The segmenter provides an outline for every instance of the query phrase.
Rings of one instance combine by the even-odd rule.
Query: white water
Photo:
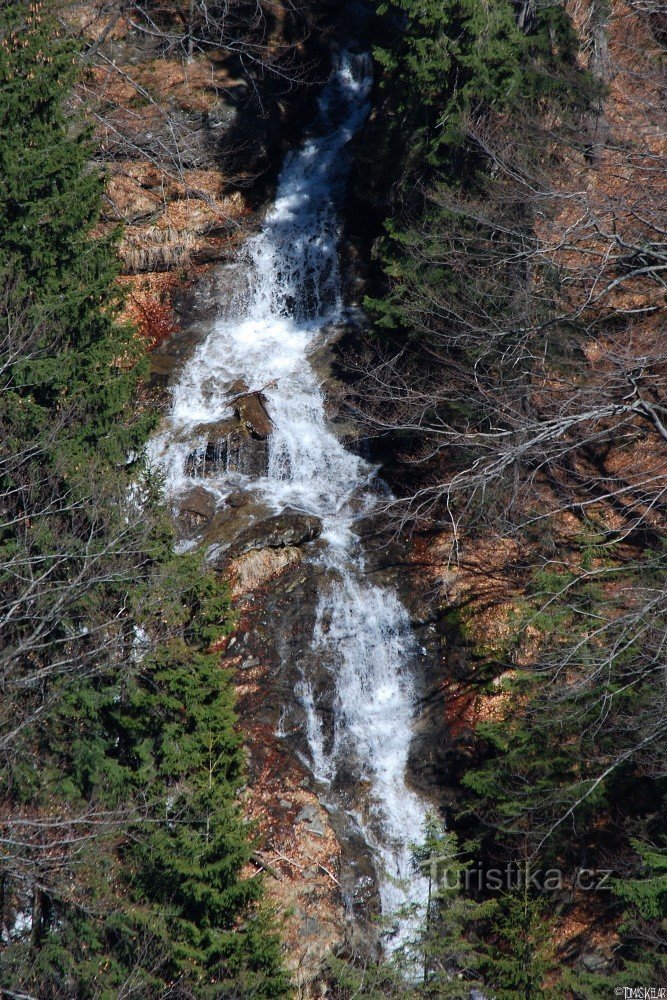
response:
[[[323,782],[333,783],[342,760],[350,763],[369,787],[364,804],[353,815],[377,859],[383,913],[389,917],[407,902],[423,902],[425,885],[412,869],[410,844],[420,839],[426,813],[424,805],[406,785],[405,776],[416,696],[410,665],[414,649],[407,612],[395,593],[365,581],[362,552],[353,526],[360,510],[368,514],[378,500],[371,486],[376,469],[342,446],[327,423],[323,396],[307,358],[309,351],[321,338],[323,328],[344,318],[338,258],[339,224],[337,209],[348,173],[347,144],[368,113],[370,70],[368,57],[345,54],[321,97],[317,134],[286,160],[280,179],[275,203],[259,235],[249,241],[247,261],[252,280],[247,296],[237,304],[234,317],[221,320],[184,369],[173,395],[173,404],[165,429],[152,445],[152,457],[165,471],[168,491],[175,493],[197,482],[223,496],[242,485],[279,511],[288,506],[320,517],[327,546],[322,557],[330,584],[320,599],[313,639],[314,650],[335,679],[333,736],[326,738],[307,676],[296,692],[305,714],[313,774]],[[194,480],[186,472],[186,460],[196,444],[206,442],[205,429],[193,430],[229,415],[230,385],[240,377],[251,390],[263,390],[275,429],[270,436],[268,476],[251,482],[237,474]]]

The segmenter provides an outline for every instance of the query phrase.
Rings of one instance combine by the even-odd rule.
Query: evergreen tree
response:
[[[45,331],[13,371],[13,400],[26,431],[34,433],[60,412],[70,423],[70,446],[74,452],[84,445],[102,449],[113,461],[123,461],[128,451],[141,445],[150,417],[129,421],[127,408],[140,373],[138,343],[129,327],[116,322],[119,294],[115,279],[119,268],[114,237],[93,237],[93,231],[98,222],[105,180],[99,169],[91,165],[92,133],[66,106],[81,68],[75,45],[41,3],[9,2],[0,9],[0,272],[18,280],[35,328],[48,319]]]
[[[2,701],[0,705],[0,991],[48,1000],[108,1000],[131,993],[147,1000],[205,998],[251,1000],[287,995],[276,935],[259,901],[261,881],[244,876],[252,838],[242,817],[243,753],[235,721],[231,680],[220,668],[214,645],[233,619],[224,587],[196,559],[173,556],[173,532],[160,505],[159,487],[130,460],[143,446],[154,415],[133,416],[130,405],[144,367],[131,328],[119,324],[115,240],[95,235],[105,179],[91,163],[91,133],[67,110],[79,69],[76,48],[39,3],[9,2],[0,7],[0,257],[3,279],[0,338],[3,392],[0,396],[0,595]]]
[[[74,893],[51,896],[31,962],[21,939],[8,949],[3,965],[11,980],[43,997],[110,996],[131,978],[142,984],[141,996],[256,999],[286,997],[289,983],[282,968],[279,941],[266,911],[261,907],[261,879],[243,877],[242,868],[250,860],[252,836],[242,818],[243,750],[235,725],[231,678],[221,670],[211,646],[228,630],[230,619],[228,601],[212,573],[203,573],[196,557],[172,557],[158,566],[148,585],[159,599],[151,615],[142,615],[145,651],[135,671],[111,671],[69,691],[45,725],[43,734],[49,747],[48,770],[40,792],[47,803],[56,795],[66,797],[72,808],[91,807],[119,817],[103,836],[93,838],[76,865],[82,880]],[[166,632],[165,640],[149,640]]]
[[[526,880],[523,890],[516,893],[506,894],[499,900],[496,916],[491,926],[491,932],[485,960],[482,964],[482,974],[496,1000],[535,1000],[545,995],[546,977],[555,967],[549,924],[545,919],[545,905],[530,897]],[[549,995],[555,998],[560,992],[556,985],[549,988]]]
[[[521,80],[524,37],[517,27],[511,5],[503,0],[482,4],[475,0],[417,3],[412,0],[391,0],[378,6],[378,13],[388,21],[389,45],[374,48],[374,57],[383,69],[382,86],[397,117],[395,126],[398,142],[410,137],[408,156],[419,156],[432,166],[440,166],[448,147],[459,147],[464,139],[464,114],[468,108],[481,102],[508,101],[518,93]]]
[[[480,949],[480,930],[491,917],[495,909],[495,902],[476,902],[466,890],[465,878],[469,865],[464,858],[465,853],[456,834],[443,828],[435,816],[430,816],[425,825],[423,842],[414,850],[415,863],[428,880],[428,898],[418,939],[414,946],[423,970],[423,986],[427,995],[453,999],[469,995],[471,989],[484,987],[479,972],[483,959]]]
[[[549,109],[557,109],[562,121],[586,108],[596,90],[590,77],[576,66],[577,37],[564,8],[557,4],[535,7],[530,17],[517,21],[515,5],[507,0],[453,0],[416,3],[411,0],[393,0],[378,7],[385,25],[385,43],[373,50],[382,71],[383,114],[372,128],[372,143],[385,151],[383,161],[391,172],[384,183],[392,192],[392,213],[385,223],[386,235],[376,250],[387,280],[382,295],[365,301],[381,328],[396,329],[409,338],[428,339],[428,327],[454,326],[464,316],[473,332],[478,314],[501,315],[505,305],[515,306],[523,271],[509,267],[499,281],[497,273],[483,278],[478,267],[475,281],[461,280],[442,250],[456,242],[459,257],[487,259],[491,246],[496,260],[516,259],[531,228],[531,218],[523,217],[515,199],[499,200],[498,213],[490,218],[486,203],[494,161],[471,133],[470,121],[482,121],[491,114],[503,115],[511,132],[513,115],[520,111],[522,123],[520,142],[540,159],[545,148],[533,149],[524,129],[531,116],[537,121]],[[461,208],[452,204],[454,192],[461,199],[477,197],[482,203]],[[489,276],[493,286],[489,301],[481,301]],[[439,305],[450,296],[457,304],[453,311]],[[435,335],[434,344],[441,346],[441,338]]]
[[[596,973],[570,972],[566,977],[567,985],[577,1000],[598,1000],[627,988],[654,987],[667,981],[667,851],[664,835],[661,846],[634,841],[632,845],[637,854],[638,864],[635,877],[615,878],[611,885],[612,893],[624,907],[619,933],[620,941],[615,950],[613,964]]]

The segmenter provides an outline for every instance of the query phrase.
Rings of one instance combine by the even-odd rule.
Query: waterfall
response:
[[[267,475],[240,483],[278,512],[289,507],[320,518],[325,546],[318,556],[328,581],[320,596],[312,646],[334,682],[333,731],[325,733],[308,676],[294,692],[305,715],[311,769],[324,788],[333,786],[342,761],[368,786],[365,808],[353,816],[376,860],[383,913],[390,917],[403,903],[424,901],[425,881],[413,872],[410,844],[419,840],[427,811],[418,796],[406,786],[405,776],[417,693],[410,665],[415,649],[407,612],[395,593],[367,581],[355,521],[377,505],[376,468],[342,446],[326,420],[323,395],[308,360],[309,349],[322,338],[322,330],[345,317],[339,266],[340,208],[349,167],[346,146],[367,115],[371,77],[369,57],[345,52],[320,98],[318,120],[300,149],[288,156],[279,179],[276,200],[260,232],[246,244],[249,290],[199,347],[180,375],[164,431],[152,442],[152,459],[163,468],[168,490],[176,493],[192,483],[195,470],[185,462],[193,448],[192,431],[229,415],[230,386],[240,378],[252,390],[262,390],[275,428],[270,436]],[[221,498],[239,486],[239,476],[221,474],[205,482]]]

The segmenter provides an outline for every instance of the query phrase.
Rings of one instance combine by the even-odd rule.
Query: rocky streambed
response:
[[[424,900],[425,882],[412,863],[411,844],[418,838],[446,758],[438,665],[447,631],[436,593],[424,588],[424,574],[408,545],[397,541],[379,513],[386,491],[375,467],[354,450],[354,429],[337,421],[326,400],[319,373],[328,372],[336,340],[353,334],[358,315],[349,309],[339,265],[341,218],[349,162],[348,143],[368,110],[369,64],[367,57],[344,51],[321,99],[319,115],[301,149],[288,158],[280,178],[276,201],[236,263],[212,270],[192,295],[192,323],[154,353],[154,385],[168,400],[164,424],[152,445],[152,459],[164,472],[182,550],[197,546],[229,581],[238,612],[238,628],[223,650],[223,663],[236,672],[241,723],[247,735],[252,792],[249,813],[260,821],[265,846],[255,860],[268,871],[275,901],[291,911],[286,930],[294,968],[311,977],[326,951],[346,941],[348,947],[394,947],[404,939],[405,926],[394,919],[400,907]]]

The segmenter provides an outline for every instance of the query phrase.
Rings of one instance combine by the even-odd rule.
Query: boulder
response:
[[[268,467],[268,445],[265,437],[254,435],[236,418],[229,418],[212,425],[204,425],[196,430],[195,434],[204,433],[208,436],[206,443],[196,449],[188,456],[186,467],[188,474],[202,477],[228,472],[237,472],[255,479],[265,475]]]
[[[266,439],[274,427],[266,409],[264,396],[257,391],[243,396],[237,400],[235,410],[238,418],[250,432],[253,437],[262,440]]]
[[[286,546],[282,548],[273,548],[250,551],[232,561],[229,566],[229,572],[232,580],[231,595],[237,597],[252,592],[280,574],[287,568],[299,562],[301,558],[300,549],[290,546]]]
[[[241,534],[250,529],[255,523],[264,521],[271,513],[271,508],[250,498],[245,504],[232,506],[226,504],[223,508],[218,510],[205,530],[202,541],[205,547],[213,547],[213,560],[217,563],[217,553],[226,551],[231,543]]]
[[[321,530],[321,523],[318,517],[287,510],[282,513],[257,522],[240,533],[229,548],[229,555],[234,559],[250,551],[268,548],[298,547],[319,537]]]
[[[324,837],[326,832],[324,824],[320,814],[320,810],[311,804],[306,804],[301,810],[297,816],[295,821],[305,823],[309,832],[318,836]]]
[[[582,954],[580,959],[581,963],[586,970],[590,972],[599,972],[609,967],[610,963],[609,959],[599,953],[593,952]]]
[[[216,499],[214,495],[203,487],[195,487],[183,498],[179,504],[177,517],[179,524],[187,533],[201,529],[203,525],[209,523],[215,514],[216,506]]]

